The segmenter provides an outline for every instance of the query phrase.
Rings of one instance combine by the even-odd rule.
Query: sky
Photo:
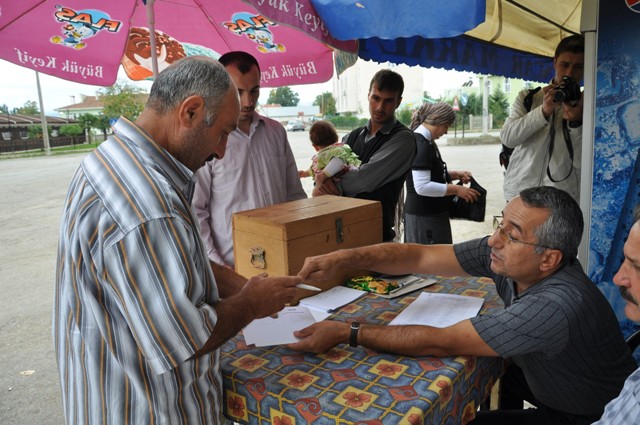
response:
[[[11,109],[23,106],[28,101],[38,102],[38,96],[35,71],[21,67],[0,59],[0,105],[5,104]],[[40,83],[43,99],[44,109],[48,115],[58,116],[54,109],[80,102],[80,95],[94,95],[101,87],[70,82],[59,78],[40,73]],[[443,94],[441,88],[459,85],[468,80],[470,74],[440,69],[428,69],[429,78],[425,78],[427,86],[423,87],[433,97],[437,97]],[[318,84],[291,86],[291,89],[299,95],[301,106],[311,105],[318,94],[332,89],[331,82]],[[118,79],[143,88],[148,91],[151,86],[151,81],[135,82],[128,79],[121,68]],[[266,101],[268,88],[263,90],[261,101]],[[75,102],[71,97],[75,95]]]

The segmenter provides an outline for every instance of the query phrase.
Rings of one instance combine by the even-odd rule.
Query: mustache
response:
[[[638,302],[629,291],[627,287],[619,287],[620,293],[623,298],[623,299],[636,305],[637,306],[639,305]]]

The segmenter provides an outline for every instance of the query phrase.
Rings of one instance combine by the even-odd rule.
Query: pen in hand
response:
[[[296,285],[297,288],[313,291],[317,292],[321,292],[323,290],[319,288],[314,286],[302,283]]]

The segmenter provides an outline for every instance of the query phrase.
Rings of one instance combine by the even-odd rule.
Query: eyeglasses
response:
[[[518,240],[512,237],[509,233],[504,230],[502,225],[503,221],[503,216],[493,216],[493,226],[494,230],[498,230],[498,234],[503,242],[506,244],[512,243],[518,243],[548,249],[554,249],[549,247],[537,244],[527,242]]]

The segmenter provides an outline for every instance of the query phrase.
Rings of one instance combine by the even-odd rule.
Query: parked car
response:
[[[288,121],[286,127],[287,131],[303,131],[305,130],[305,126],[303,122],[299,120],[294,120],[296,121]]]

